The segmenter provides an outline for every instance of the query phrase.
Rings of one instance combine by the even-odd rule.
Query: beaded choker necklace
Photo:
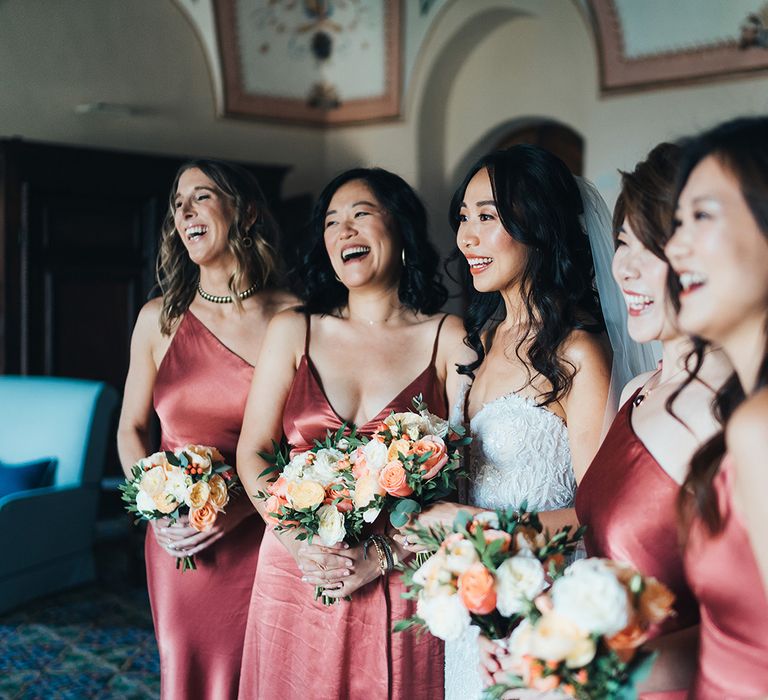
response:
[[[222,304],[232,303],[234,299],[229,295],[214,295],[207,292],[198,284],[197,292],[205,300],[213,303]],[[253,285],[244,291],[239,293],[237,296],[240,300],[245,300],[254,294],[258,289],[258,284],[254,283]]]

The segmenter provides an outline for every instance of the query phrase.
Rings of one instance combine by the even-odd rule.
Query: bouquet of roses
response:
[[[561,693],[563,697],[633,700],[637,697],[636,684],[648,675],[656,654],[639,649],[647,637],[650,626],[661,622],[672,614],[673,594],[654,578],[644,577],[629,565],[605,559],[592,558],[576,561],[554,582],[549,590],[533,597],[533,604],[524,607],[524,618],[507,642],[513,674],[508,685],[497,685],[487,689],[487,698],[499,698],[512,688],[530,688]]]
[[[358,454],[364,454],[364,445],[353,430],[350,435],[344,435],[346,428],[345,424],[335,434],[328,432],[324,441],[316,441],[312,449],[291,455],[285,446],[273,444],[274,452],[261,454],[263,458],[272,463],[260,476],[273,475],[265,491],[258,492],[256,496],[266,501],[268,516],[276,531],[299,529],[296,539],[311,542],[316,535],[325,546],[332,546],[342,541],[353,543],[360,539],[364,524],[372,522],[378,517],[383,499],[372,493],[361,504],[355,463]]]
[[[131,467],[131,476],[119,487],[128,512],[138,515],[137,520],[152,520],[168,517],[173,523],[184,513],[188,512],[189,525],[200,532],[209,530],[228,502],[231,494],[239,488],[239,481],[234,469],[226,464],[224,458],[215,447],[191,444],[176,452],[164,451],[155,453],[138,461]],[[193,557],[189,556],[177,559],[176,566],[184,571],[197,569]]]
[[[457,487],[458,478],[467,475],[460,459],[460,449],[471,441],[461,426],[454,426],[430,412],[419,394],[413,400],[414,411],[390,414],[373,434],[363,461],[358,463],[358,470],[367,472],[376,478],[376,493],[385,497],[384,508],[389,511],[391,524],[398,529],[407,523],[411,515],[420,512],[424,506],[444,498],[452,493]]]
[[[532,600],[548,587],[550,578],[563,568],[566,556],[573,552],[582,534],[582,528],[571,535],[571,527],[562,528],[553,537],[546,533],[536,513],[526,513],[524,507],[520,513],[511,509],[481,513],[473,517],[467,511],[459,511],[451,530],[444,528],[411,528],[419,545],[434,553],[424,564],[412,563],[406,570],[404,581],[408,589],[407,597],[417,598],[417,614],[411,618],[396,623],[395,630],[400,631],[413,627],[425,628],[435,636],[447,641],[458,639],[472,625],[478,626],[485,635],[492,639],[504,639],[533,606]]]

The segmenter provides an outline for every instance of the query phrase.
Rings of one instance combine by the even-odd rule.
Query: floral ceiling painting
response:
[[[215,0],[214,7],[224,81],[224,108],[227,115],[265,118],[321,125],[334,125],[393,118],[399,116],[401,87],[400,0]]]
[[[607,93],[660,87],[666,85],[715,80],[734,75],[745,75],[768,69],[768,2],[764,0],[696,0],[589,0],[599,46],[602,91]]]

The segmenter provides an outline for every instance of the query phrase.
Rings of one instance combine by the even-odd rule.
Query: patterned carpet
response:
[[[87,698],[133,700],[159,698],[159,664],[146,591],[140,588],[121,589],[89,586],[39,600],[0,618],[0,700],[82,700]]]

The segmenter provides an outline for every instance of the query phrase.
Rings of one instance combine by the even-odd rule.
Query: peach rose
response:
[[[611,637],[605,639],[606,645],[617,653],[620,659],[625,663],[630,661],[634,655],[636,649],[648,639],[648,628],[636,617],[622,630]]]
[[[139,460],[137,464],[141,467],[143,471],[148,471],[154,467],[161,467],[167,471],[171,468],[171,466],[164,451],[160,451]]]
[[[658,624],[674,613],[673,606],[675,598],[674,594],[663,584],[653,577],[645,578],[645,584],[639,598],[639,611],[643,620],[651,624]]]
[[[188,502],[191,508],[196,509],[202,508],[208,501],[210,494],[210,488],[208,483],[204,481],[198,481],[190,488],[188,495]]]
[[[152,499],[157,510],[165,514],[170,514],[179,506],[178,502],[168,495],[164,493],[160,493]]]
[[[355,508],[349,490],[346,488],[339,490],[334,490],[329,487],[326,490],[326,496],[323,503],[327,505],[333,504],[334,500],[341,497],[342,500],[335,504],[334,504],[339,511],[344,512],[350,512]]]
[[[287,501],[279,496],[277,495],[272,495],[265,501],[266,515],[266,520],[274,525],[280,525],[282,524],[277,515],[281,513],[283,506],[287,506]]]
[[[502,543],[500,551],[504,552],[508,551],[511,543],[511,536],[509,533],[500,530],[490,529],[482,531],[486,544],[500,539]]]
[[[541,677],[533,681],[532,686],[535,689],[541,691],[550,691],[556,689],[560,684],[560,677],[555,674]]]
[[[294,509],[305,509],[312,508],[321,504],[325,498],[325,490],[321,484],[310,480],[288,484],[288,499]]]
[[[373,500],[376,495],[385,495],[385,491],[380,485],[376,476],[369,473],[362,475],[356,480],[354,496],[354,506],[359,509],[367,507]]]
[[[208,483],[210,490],[210,500],[216,509],[219,510],[223,509],[227,505],[229,498],[228,489],[224,480],[220,475],[216,474],[210,478]]]
[[[411,444],[409,440],[405,439],[399,439],[393,441],[390,445],[387,456],[388,461],[398,460],[400,454],[407,457],[411,451]]]
[[[458,579],[458,589],[462,602],[471,613],[480,614],[488,614],[496,608],[496,600],[495,583],[493,575],[486,569],[484,565],[478,562],[469,567]]]
[[[413,489],[407,483],[407,474],[402,464],[399,460],[392,460],[386,464],[379,474],[378,480],[379,484],[388,494],[398,497],[404,497],[413,493]]]
[[[288,495],[288,489],[289,483],[285,477],[281,475],[278,479],[268,485],[266,491],[271,495],[277,495],[282,499],[286,500]]]
[[[448,461],[447,447],[442,439],[436,436],[428,435],[415,442],[413,446],[413,452],[418,458],[430,452],[432,453],[426,461],[421,464],[421,468],[424,473],[421,478],[426,481],[435,477],[445,465]]]
[[[206,503],[203,507],[190,509],[189,518],[189,525],[200,532],[204,532],[210,530],[214,523],[217,517],[217,512],[214,506],[210,503]]]

